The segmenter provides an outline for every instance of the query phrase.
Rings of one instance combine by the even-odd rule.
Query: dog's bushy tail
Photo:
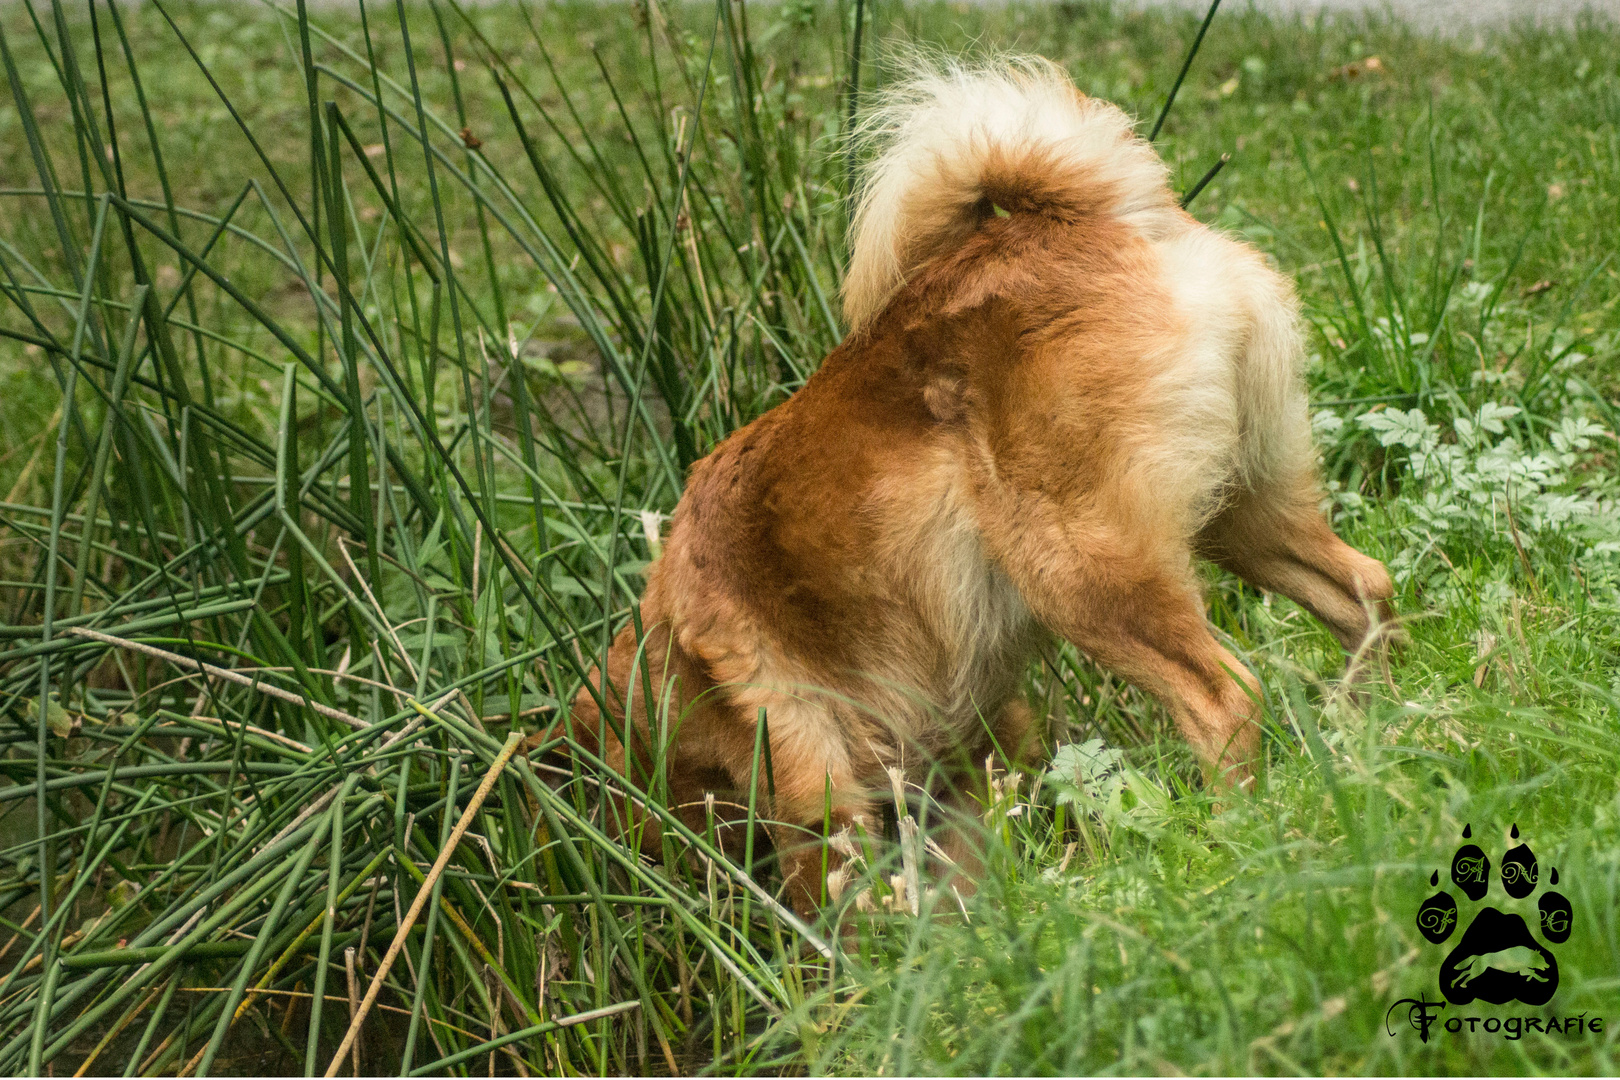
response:
[[[1082,95],[1058,66],[1037,57],[1015,57],[970,64],[912,57],[902,61],[907,73],[882,93],[855,136],[869,159],[853,219],[850,263],[843,287],[845,314],[854,329],[878,313],[914,269],[964,240],[996,206],[1009,212],[1042,212],[1077,216],[1088,212],[1153,213],[1173,209],[1163,164],[1150,145],[1134,135],[1131,119],[1115,106]]]

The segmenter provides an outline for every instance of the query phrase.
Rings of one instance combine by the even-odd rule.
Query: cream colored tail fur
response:
[[[857,139],[876,153],[862,183],[853,222],[851,259],[843,290],[846,317],[854,329],[876,315],[914,269],[964,239],[981,219],[985,202],[1039,209],[1044,201],[1056,205],[1081,192],[1112,194],[1115,212],[1122,215],[1171,211],[1165,168],[1150,145],[1134,136],[1131,118],[1115,106],[1080,94],[1059,66],[1038,57],[1015,57],[974,64],[911,59],[906,74],[882,94],[862,124]]]

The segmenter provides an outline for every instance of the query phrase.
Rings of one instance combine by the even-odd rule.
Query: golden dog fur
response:
[[[1014,758],[1033,741],[1019,686],[1028,661],[1050,633],[1162,700],[1215,782],[1244,784],[1258,754],[1257,681],[1210,633],[1192,566],[1197,555],[1305,606],[1353,650],[1378,631],[1392,587],[1383,566],[1343,544],[1323,518],[1299,366],[1302,349],[1292,286],[1252,249],[1202,225],[1178,207],[1159,157],[1119,109],[1078,93],[1058,68],[1036,59],[917,72],[889,94],[867,129],[879,146],[856,212],[843,304],[852,332],[794,397],[735,433],[695,466],[641,603],[642,638],[627,626],[611,647],[605,693],[619,721],[629,701],[632,760],[610,735],[605,757],[633,775],[647,768],[654,740],[665,743],[670,799],[701,819],[706,794],[733,802],[748,788],[758,714],[767,714],[774,798],[765,808],[793,904],[809,914],[821,894],[823,814],[829,788],[834,829],[874,819],[890,766],[931,767],[935,787],[964,810],[993,748]],[[601,714],[583,690],[573,705],[574,730],[593,742]],[[967,844],[946,842],[951,857],[972,866]]]

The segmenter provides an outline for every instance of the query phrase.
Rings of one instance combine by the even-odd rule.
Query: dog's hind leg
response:
[[[1191,553],[1178,543],[1145,539],[1153,534],[1097,526],[1028,527],[1004,551],[1001,561],[1035,616],[1101,665],[1165,701],[1180,731],[1200,757],[1212,782],[1241,787],[1250,779],[1259,747],[1259,683],[1248,670],[1213,638],[1191,571]]]
[[[1289,489],[1241,490],[1201,532],[1196,543],[1201,554],[1259,588],[1284,595],[1300,604],[1327,625],[1349,653],[1380,645],[1393,630],[1392,585],[1384,565],[1349,546],[1335,534],[1318,507],[1314,483],[1300,482]]]
[[[1203,527],[1193,544],[1199,553],[1262,589],[1283,594],[1301,605],[1326,624],[1350,653],[1381,643],[1392,628],[1392,585],[1383,565],[1348,546],[1336,535],[1318,507],[1320,497],[1304,393],[1295,373],[1303,351],[1291,288],[1283,278],[1245,258],[1231,263],[1244,285],[1252,315],[1246,351],[1236,363],[1236,401],[1241,433],[1239,482],[1218,514]]]

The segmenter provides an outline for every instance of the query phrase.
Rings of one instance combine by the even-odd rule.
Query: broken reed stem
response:
[[[327,1077],[336,1076],[343,1058],[355,1044],[359,1030],[381,991],[387,975],[399,955],[410,932],[430,897],[435,884],[509,760],[523,743],[525,736],[520,730],[510,734],[452,831],[451,835],[428,873],[370,982],[364,998],[355,1014],[338,1050],[334,1055],[325,1073]]]
[[[162,649],[81,627],[63,628],[63,633],[72,634],[145,654],[176,665],[249,687],[267,695],[294,704],[307,706],[319,715],[344,723],[358,730],[363,730],[369,726],[366,722],[355,716],[300,695],[246,676],[238,672],[202,662]]]
[[[1181,207],[1185,210],[1220,172],[1231,159],[1231,153],[1223,152],[1215,162],[1180,200]]]
[[[344,957],[347,991],[348,1008],[351,1021],[351,1031],[357,1026],[359,1011],[359,1001],[356,962],[356,949],[351,946],[345,949]],[[352,1056],[352,1074],[357,1077],[361,1075],[360,1068],[360,1048],[358,1039],[354,1039],[350,1048]],[[341,1048],[334,1060],[334,1064],[342,1058]],[[333,1073],[329,1068],[328,1076]]]

